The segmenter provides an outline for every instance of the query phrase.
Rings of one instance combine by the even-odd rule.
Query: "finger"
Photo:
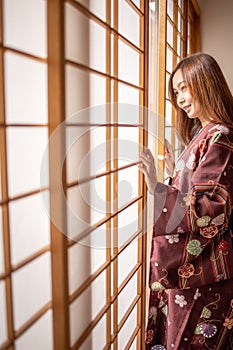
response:
[[[146,152],[141,152],[140,155],[139,159],[148,166],[148,165],[152,165],[154,164],[154,160],[153,156],[151,152],[145,153]]]
[[[140,172],[141,171],[145,176],[148,176],[148,171],[146,166],[141,163],[142,164],[138,164],[138,168]]]

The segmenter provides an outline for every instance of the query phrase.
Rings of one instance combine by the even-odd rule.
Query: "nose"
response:
[[[178,106],[182,106],[185,100],[183,95],[182,92],[179,92],[177,96],[177,102]]]

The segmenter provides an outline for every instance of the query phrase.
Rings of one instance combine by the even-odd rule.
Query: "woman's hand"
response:
[[[172,146],[166,138],[165,141],[165,149],[164,158],[166,169],[166,171],[169,177],[173,177],[174,169],[175,165],[174,158],[174,154]]]
[[[154,194],[156,185],[157,185],[158,180],[157,179],[156,169],[155,167],[154,158],[150,150],[149,149],[145,149],[143,153],[142,151],[140,154],[140,158],[139,158],[141,163],[139,164],[138,165],[139,170],[144,174],[148,190],[151,194]]]

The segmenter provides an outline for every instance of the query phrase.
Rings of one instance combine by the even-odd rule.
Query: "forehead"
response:
[[[184,81],[184,77],[182,72],[179,68],[174,75],[172,81],[173,89],[176,89],[179,85],[180,83]]]

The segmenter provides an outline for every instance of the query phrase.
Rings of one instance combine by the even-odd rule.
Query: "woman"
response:
[[[233,98],[222,72],[217,63],[210,55],[199,53],[188,57],[180,61],[170,77],[169,86],[170,98],[177,112],[177,132],[186,147],[177,162],[171,184],[167,185],[158,182],[153,156],[147,148],[141,155],[139,168],[144,174],[148,189],[154,196],[154,224],[150,265],[150,290],[149,315],[146,339],[146,349],[155,350],[233,349],[231,334],[233,327],[233,274],[232,221],[231,217],[233,198]]]

